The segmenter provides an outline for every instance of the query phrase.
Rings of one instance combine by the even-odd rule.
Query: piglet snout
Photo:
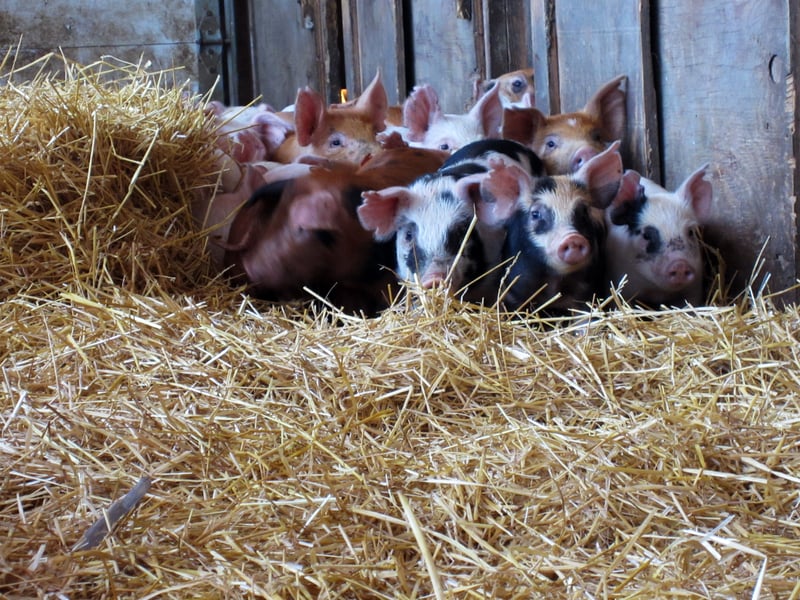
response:
[[[695,277],[695,270],[688,262],[682,259],[678,259],[669,264],[667,270],[667,278],[670,285],[674,287],[681,287],[687,285],[693,281]]]
[[[573,155],[570,166],[570,171],[573,173],[578,171],[585,163],[598,154],[598,153],[595,149],[588,146],[585,146],[581,148]]]
[[[590,251],[590,244],[584,236],[574,233],[567,236],[561,243],[558,248],[558,256],[560,260],[569,265],[579,265],[585,261],[589,255]]]

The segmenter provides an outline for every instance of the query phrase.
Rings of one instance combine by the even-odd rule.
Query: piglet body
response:
[[[703,302],[703,264],[701,246],[700,227],[708,219],[712,205],[712,186],[704,177],[708,166],[703,166],[688,177],[675,192],[671,192],[633,171],[626,171],[622,188],[630,188],[631,192],[619,196],[607,210],[608,236],[606,247],[606,265],[611,283],[618,285],[624,276],[627,281],[619,292],[626,300],[639,302],[650,306],[691,304],[697,306]]]
[[[573,175],[548,176],[532,179],[520,173],[519,182],[521,199],[518,208],[508,223],[508,235],[503,250],[503,257],[512,262],[506,277],[508,288],[503,304],[510,310],[536,307],[550,301],[549,310],[560,313],[574,308],[591,299],[600,281],[602,256],[601,252],[605,231],[602,211],[617,195],[622,174],[622,163],[618,151],[619,144],[615,142],[609,149],[592,158]]]

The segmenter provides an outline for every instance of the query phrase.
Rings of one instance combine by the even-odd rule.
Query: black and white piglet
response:
[[[632,171],[626,171],[621,189],[626,192],[613,201],[606,214],[609,229],[606,247],[606,261],[609,279],[617,286],[625,275],[628,279],[619,294],[628,301],[634,301],[655,307],[662,305],[679,306],[687,302],[695,306],[703,303],[703,264],[700,233],[700,227],[709,217],[713,201],[711,184],[705,179],[707,164],[689,176],[673,193]]]
[[[378,191],[365,192],[358,213],[361,224],[381,241],[396,235],[397,274],[401,280],[410,281],[417,279],[424,288],[447,284],[455,292],[464,289],[464,300],[493,302],[496,298],[499,279],[498,265],[505,236],[504,225],[515,209],[518,196],[497,192],[498,180],[491,177],[494,168],[511,165],[531,178],[544,173],[542,163],[534,153],[520,144],[508,140],[488,139],[468,144],[450,157],[438,172],[420,178],[407,187],[394,187]],[[474,229],[470,230],[475,216],[477,220]]]
[[[503,304],[508,310],[535,309],[546,303],[549,312],[562,313],[580,306],[591,299],[602,279],[602,246],[605,236],[604,210],[619,193],[622,174],[622,163],[619,151],[619,142],[614,142],[608,149],[588,160],[579,170],[572,174],[532,178],[522,170],[516,169],[520,201],[517,209],[507,224],[507,237],[503,250],[503,258],[513,261],[506,276],[505,284],[509,286]]]

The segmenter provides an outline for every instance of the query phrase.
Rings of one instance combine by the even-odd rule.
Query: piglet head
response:
[[[453,152],[474,140],[497,136],[502,120],[502,106],[497,85],[486,92],[466,114],[445,114],[440,107],[438,97],[434,89],[426,84],[415,88],[404,103],[404,125],[409,130],[408,139],[424,147]]]
[[[333,110],[328,110],[322,96],[309,88],[299,89],[295,104],[295,128],[298,144],[302,147],[310,147],[309,152],[315,155],[334,160],[359,164],[380,151],[381,147],[376,135],[385,128],[385,120],[388,103],[385,90],[378,76],[352,106]]]

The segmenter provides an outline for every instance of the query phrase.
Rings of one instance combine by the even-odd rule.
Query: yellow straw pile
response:
[[[730,306],[646,313],[626,307],[592,307],[583,318],[555,323],[461,305],[443,294],[415,292],[374,320],[351,317],[328,309],[260,304],[210,277],[204,237],[192,228],[189,209],[191,195],[214,185],[213,134],[197,100],[161,75],[110,62],[84,67],[65,62],[63,77],[26,75],[7,61],[0,96],[0,225],[2,232],[0,331],[0,595],[24,598],[800,598],[800,313],[797,308],[776,309],[767,297],[746,297]]]

